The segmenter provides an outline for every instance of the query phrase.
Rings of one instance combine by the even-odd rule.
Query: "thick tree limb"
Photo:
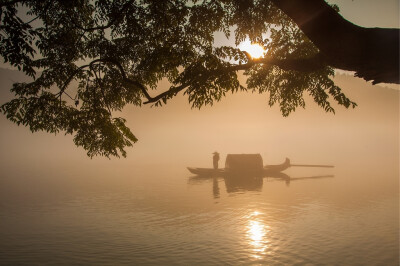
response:
[[[295,22],[306,35],[319,49],[326,59],[327,64],[333,67],[345,70],[355,71],[357,76],[364,78],[366,80],[372,80],[374,84],[382,82],[391,83],[400,83],[399,55],[399,43],[400,33],[399,29],[371,28],[366,28],[355,25],[345,19],[323,0],[272,0],[275,4]]]
[[[290,70],[302,72],[311,72],[322,69],[327,66],[325,57],[321,54],[318,54],[313,57],[307,58],[291,59],[293,58],[282,59],[268,58],[262,58],[258,60],[254,60],[255,63],[262,63],[270,65],[275,65],[284,70]]]

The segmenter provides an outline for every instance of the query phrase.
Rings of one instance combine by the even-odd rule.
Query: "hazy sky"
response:
[[[389,27],[399,28],[399,0],[383,0],[379,1],[373,0],[329,0],[328,2],[333,4],[337,4],[340,9],[340,13],[348,20],[358,25],[366,27]]]
[[[378,27],[399,28],[399,0],[383,0],[379,1],[373,0],[330,0],[329,3],[337,4],[340,9],[340,13],[348,20],[358,25],[366,27]]]

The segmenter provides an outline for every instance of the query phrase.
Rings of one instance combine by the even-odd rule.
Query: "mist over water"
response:
[[[286,118],[281,117],[278,107],[267,107],[267,95],[244,93],[230,95],[215,105],[198,110],[192,110],[184,97],[178,97],[162,108],[129,107],[120,115],[127,118],[130,127],[139,140],[128,152],[128,159],[87,158],[83,150],[73,145],[71,136],[53,135],[45,133],[32,134],[25,128],[15,126],[0,116],[0,240],[0,264],[183,264],[326,264],[352,265],[357,264],[399,265],[399,91],[372,85],[346,75],[338,75],[335,80],[348,96],[360,105],[355,109],[347,110],[337,106],[335,115],[325,113],[309,99],[305,110],[300,109]],[[223,168],[226,155],[232,153],[260,153],[265,164],[280,164],[287,157],[296,164],[332,164],[335,168],[290,168],[283,172],[292,178],[288,180],[270,177],[254,184],[247,182],[234,185],[224,178],[208,179],[195,178],[185,167],[212,167],[212,154],[216,150],[221,156],[220,164]],[[1,77],[2,93],[11,86],[11,72]]]

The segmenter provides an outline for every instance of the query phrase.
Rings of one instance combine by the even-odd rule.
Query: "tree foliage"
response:
[[[288,16],[268,0],[205,0],[201,1],[173,0],[23,0],[19,1],[3,0],[0,4],[0,53],[4,60],[33,78],[30,83],[14,83],[12,90],[16,97],[1,106],[1,111],[13,122],[27,126],[33,131],[63,132],[74,135],[74,143],[86,149],[90,157],[95,155],[114,156],[126,155],[124,148],[137,141],[123,119],[112,115],[128,104],[139,105],[144,104],[162,105],[182,91],[187,96],[193,107],[199,108],[221,100],[226,93],[241,90],[269,94],[268,105],[278,104],[284,116],[306,105],[303,96],[309,94],[326,112],[333,112],[332,101],[349,108],[357,105],[347,98],[331,79],[334,74],[333,68],[321,60],[318,49]],[[256,60],[234,47],[215,47],[214,32],[223,32],[227,37],[233,36],[237,45],[247,38],[263,46],[268,51],[265,57]],[[160,79],[167,79],[172,86],[161,94],[156,88]],[[238,71],[242,71],[247,77],[247,86],[242,86],[238,79]]]

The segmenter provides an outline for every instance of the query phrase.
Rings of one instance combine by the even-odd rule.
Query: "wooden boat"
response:
[[[216,169],[212,168],[201,168],[187,167],[188,170],[192,173],[199,176],[215,176],[215,177],[231,175],[240,174],[247,174],[245,173],[238,172],[233,169],[223,168]],[[256,172],[259,176],[270,175],[274,173],[278,173],[285,170],[291,166],[290,161],[287,157],[286,159],[282,164],[274,165],[268,165],[264,166],[262,170]]]
[[[221,176],[225,173],[225,169],[204,168],[202,168],[186,167],[192,173],[196,175],[203,176]]]
[[[264,168],[264,173],[267,174],[274,173],[278,173],[283,171],[287,169],[291,166],[290,160],[287,157],[284,162],[282,164],[276,165],[265,165]]]
[[[291,164],[290,160],[287,157],[284,162],[280,164],[276,165],[263,165],[262,158],[260,154],[228,154],[226,160],[225,164],[225,168],[213,169],[215,168],[202,168],[186,167],[190,172],[198,176],[205,177],[225,177],[229,176],[244,177],[257,177],[274,176],[289,168],[294,166],[299,167],[324,167],[331,168],[335,166],[329,165],[318,165],[296,164]]]

